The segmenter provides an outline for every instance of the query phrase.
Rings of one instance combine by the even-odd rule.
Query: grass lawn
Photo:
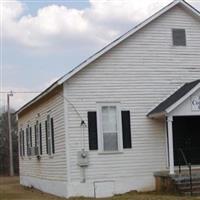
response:
[[[41,192],[37,190],[24,187],[19,185],[19,181],[18,177],[11,178],[5,177],[0,177],[0,200],[64,200],[64,198],[60,198],[50,195]],[[103,200],[195,200],[200,199],[200,197],[185,197],[177,196],[162,194],[157,194],[152,192],[150,193],[141,193],[132,192],[122,195],[118,195],[111,198],[106,198]],[[71,200],[90,200],[93,198],[71,198]]]

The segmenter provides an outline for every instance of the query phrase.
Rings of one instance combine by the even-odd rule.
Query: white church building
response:
[[[199,125],[200,119],[200,13],[185,1],[181,0],[176,0],[128,32],[82,63],[73,70],[61,78],[40,94],[17,111],[19,136],[20,168],[20,184],[36,188],[42,191],[64,197],[80,196],[93,197],[105,197],[123,193],[133,190],[144,191],[155,190],[155,184],[154,172],[166,171],[170,174],[175,174],[180,161],[178,153],[181,148],[194,169],[200,167],[200,129]]]

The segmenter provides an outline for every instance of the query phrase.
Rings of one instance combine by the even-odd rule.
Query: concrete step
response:
[[[184,185],[182,186],[186,185],[190,185],[190,180],[186,180],[188,181],[184,181],[178,182],[180,181],[175,181],[177,185],[181,185],[179,186]],[[200,180],[193,180],[192,178],[192,184],[195,185],[200,185]]]
[[[185,192],[190,191],[190,185],[186,186],[180,186],[182,187],[178,186],[178,188],[180,191],[184,191]],[[192,188],[193,191],[199,191],[200,193],[200,185],[193,185]]]
[[[198,191],[193,191],[192,196],[200,196],[200,192]],[[180,193],[186,196],[190,196],[192,194],[189,192],[182,192],[184,193]]]
[[[173,179],[175,178],[172,179],[177,183],[187,183],[188,182],[189,184],[190,180],[190,177],[189,176],[187,177],[183,177]],[[195,182],[199,182],[200,184],[200,178],[198,177],[192,177],[192,181]]]
[[[189,175],[181,175],[183,176],[178,175],[172,178],[176,186],[178,191],[182,194],[186,195],[190,195],[191,193],[190,179]],[[200,196],[200,176],[198,175],[192,175],[192,192],[194,196]]]

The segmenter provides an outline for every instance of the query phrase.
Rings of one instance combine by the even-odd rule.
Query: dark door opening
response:
[[[181,165],[185,165],[185,163],[178,150],[178,149],[182,149],[188,161],[189,162],[194,165],[200,165],[200,116],[182,116],[180,117],[174,117],[173,120],[173,134],[174,154],[174,160],[176,167],[180,163]]]

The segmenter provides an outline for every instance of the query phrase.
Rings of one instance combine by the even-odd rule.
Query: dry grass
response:
[[[18,177],[11,178],[5,177],[0,177],[0,200],[64,200],[64,198],[60,198],[50,195],[41,192],[37,190],[24,187],[19,185],[19,182]],[[184,197],[171,195],[161,194],[157,194],[153,192],[149,193],[141,193],[132,192],[122,195],[118,195],[111,198],[106,198],[103,200],[196,200],[199,198],[195,197]],[[71,200],[90,200],[93,198],[71,198]]]
[[[11,178],[5,177],[0,177],[0,200],[64,200],[64,198],[58,198],[54,196],[46,194],[34,189],[24,187],[19,184],[19,180],[18,177]]]

